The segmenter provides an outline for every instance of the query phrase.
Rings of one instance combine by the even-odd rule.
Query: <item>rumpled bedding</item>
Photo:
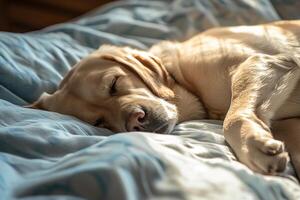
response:
[[[114,2],[69,22],[48,27],[41,30],[24,34],[1,32],[0,37],[0,199],[6,200],[11,199],[96,199],[128,200],[157,199],[244,199],[248,200],[261,199],[265,200],[300,199],[300,187],[290,162],[284,173],[274,176],[256,174],[237,161],[232,151],[226,143],[222,134],[222,121],[190,121],[178,125],[170,135],[163,135],[139,132],[114,134],[108,130],[94,127],[73,117],[46,111],[29,109],[21,107],[37,99],[42,92],[54,92],[64,74],[83,57],[103,44],[125,45],[145,49],[162,40],[182,40],[211,27],[262,23],[282,19],[292,19],[299,18],[298,1],[269,0],[166,0],[162,1],[130,0]]]

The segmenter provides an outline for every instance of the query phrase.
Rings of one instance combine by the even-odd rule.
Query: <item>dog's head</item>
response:
[[[172,102],[174,94],[170,87],[173,81],[166,70],[162,65],[159,59],[149,53],[125,47],[118,47],[105,45],[79,62],[72,69],[64,78],[60,84],[58,89],[55,93],[51,94],[44,93],[31,107],[72,115],[80,119],[96,126],[104,127],[116,132],[137,131],[147,131],[161,133],[169,133],[177,122],[177,111],[176,107]]]

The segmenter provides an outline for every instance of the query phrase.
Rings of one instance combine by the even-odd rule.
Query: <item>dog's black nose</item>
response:
[[[143,122],[145,121],[146,113],[140,108],[136,108],[129,114],[126,125],[127,131],[143,131],[146,129],[143,126]]]

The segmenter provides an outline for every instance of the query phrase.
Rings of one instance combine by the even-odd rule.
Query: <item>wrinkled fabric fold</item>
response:
[[[286,171],[278,176],[266,176],[254,173],[238,161],[222,135],[222,121],[192,121],[180,124],[175,129],[171,135],[161,135],[141,132],[113,134],[108,130],[94,127],[73,117],[51,112],[20,107],[34,101],[44,92],[53,93],[66,72],[83,57],[103,44],[125,45],[145,49],[162,40],[181,40],[212,27],[246,24],[255,24],[278,20],[286,9],[280,9],[283,1],[251,0],[215,0],[211,1],[193,0],[168,0],[162,1],[130,0],[116,2],[94,10],[80,17],[68,22],[48,27],[41,30],[23,34],[0,32],[0,199],[6,200],[13,199],[98,199],[124,200],[157,199],[275,199],[300,199],[300,189],[290,162]]]

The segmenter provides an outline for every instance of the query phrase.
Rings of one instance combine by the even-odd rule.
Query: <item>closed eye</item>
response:
[[[93,125],[97,127],[103,127],[104,125],[104,119],[102,118],[98,118]]]
[[[110,86],[109,94],[112,96],[115,96],[117,93],[117,82],[119,78],[120,77],[115,77],[112,81],[111,85]]]

